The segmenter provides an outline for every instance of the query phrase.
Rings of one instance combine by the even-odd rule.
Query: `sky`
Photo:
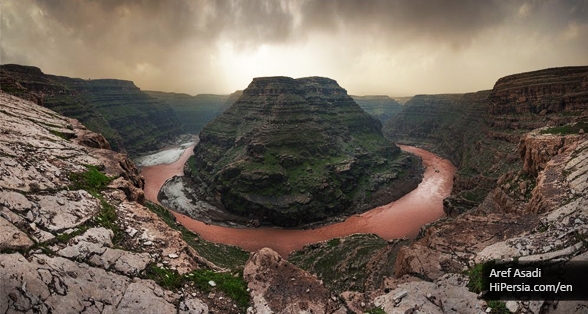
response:
[[[254,77],[267,76],[323,76],[333,78],[352,95],[373,95],[408,96],[416,94],[457,93],[491,89],[498,78],[511,74],[553,67],[588,64],[588,0],[567,1],[547,0],[290,0],[178,0],[172,1],[138,0],[2,0],[0,6],[0,64],[13,63],[38,66],[44,73],[85,78],[111,78],[131,80],[142,89],[197,94],[206,93],[227,94],[246,87]]]

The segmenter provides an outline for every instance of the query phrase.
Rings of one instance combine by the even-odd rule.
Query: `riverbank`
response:
[[[417,188],[396,201],[373,209],[362,214],[354,215],[341,222],[312,229],[246,228],[232,228],[206,224],[202,222],[172,211],[179,222],[189,229],[199,234],[206,240],[239,246],[250,251],[255,251],[264,247],[270,247],[283,256],[308,244],[357,233],[374,233],[385,239],[390,239],[417,236],[421,226],[436,220],[444,216],[442,200],[451,193],[453,178],[456,168],[447,160],[425,150],[415,147],[399,145],[403,150],[414,154],[422,158],[425,169],[422,181]],[[166,180],[176,175],[181,176],[183,172],[183,166],[192,153],[193,146],[187,148],[176,162],[165,165],[158,165],[142,168],[142,172],[145,179],[145,196],[149,200],[157,203],[157,193]]]

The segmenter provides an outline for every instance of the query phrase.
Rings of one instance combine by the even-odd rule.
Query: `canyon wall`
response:
[[[143,92],[130,81],[107,79],[88,80],[43,74],[39,68],[9,64],[0,66],[0,78],[2,91],[22,98],[31,100],[68,117],[76,118],[91,130],[101,134],[109,141],[113,149],[135,155],[159,148],[161,144],[174,139],[184,131],[172,109],[168,105],[149,96]]]
[[[401,152],[399,148],[383,138],[379,121],[367,115],[339,85],[331,79],[315,77],[298,79],[283,77],[255,78],[236,103],[204,128],[200,134],[200,143],[195,149],[195,155],[189,162],[189,174],[200,188],[199,196],[232,212],[261,221],[286,226],[325,219],[351,210],[356,212],[396,199],[414,188],[420,179],[417,159]]]
[[[384,125],[389,119],[393,117],[397,114],[402,110],[402,105],[395,100],[385,95],[374,95],[358,96],[350,95],[356,103],[369,114],[378,119]]]
[[[170,105],[180,123],[184,126],[184,130],[188,133],[193,134],[198,134],[204,125],[222,113],[221,109],[228,100],[229,95],[200,94],[193,96],[181,93],[170,93],[155,91],[145,91],[145,93],[152,97],[162,101]]]
[[[453,215],[475,207],[496,185],[497,180],[505,173],[520,169],[524,161],[519,158],[517,150],[519,143],[526,133],[534,129],[546,126],[560,126],[576,121],[584,121],[587,115],[587,84],[588,67],[564,67],[511,75],[498,80],[492,90],[460,95],[418,95],[409,100],[399,114],[384,125],[384,134],[389,138],[399,143],[421,145],[451,160],[459,168],[455,178],[453,196],[447,199],[445,205],[446,212]]]

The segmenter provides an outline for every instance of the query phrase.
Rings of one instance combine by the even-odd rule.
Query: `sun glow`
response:
[[[245,88],[251,81],[253,77],[272,76],[287,76],[291,77],[318,76],[327,76],[326,69],[319,61],[320,60],[308,45],[297,46],[281,45],[263,45],[250,49],[238,49],[235,45],[230,42],[224,42],[218,45],[218,53],[211,56],[211,65],[217,67],[223,72],[227,85],[234,90]]]

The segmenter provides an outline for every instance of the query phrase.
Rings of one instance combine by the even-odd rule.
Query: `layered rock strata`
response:
[[[65,116],[77,119],[89,129],[103,135],[110,143],[113,149],[122,152],[127,152],[132,155],[156,149],[163,143],[172,140],[184,132],[183,128],[172,109],[166,104],[151,97],[140,90],[133,82],[121,80],[107,79],[82,79],[44,74],[39,68],[12,64],[0,65],[0,84],[2,91],[34,102],[57,112]]]
[[[199,94],[194,96],[181,93],[170,93],[155,91],[144,91],[147,95],[167,103],[173,110],[178,121],[183,125],[186,132],[192,134],[198,134],[206,123],[212,120],[222,112],[221,108],[227,101],[230,95]]]
[[[332,216],[359,211],[395,200],[415,187],[421,178],[417,159],[401,152],[399,148],[382,137],[381,124],[362,110],[334,80],[317,77],[295,79],[284,77],[255,78],[236,103],[202,130],[199,144],[194,151],[194,156],[189,162],[188,173],[200,188],[196,191],[199,197],[239,215],[282,226],[292,226],[308,222],[322,220]]]
[[[395,100],[385,95],[367,95],[365,96],[351,96],[356,103],[369,114],[381,121],[382,124],[384,124],[402,110],[402,105]]]
[[[209,309],[224,313],[239,312],[229,300],[224,307],[216,300],[206,299],[202,292],[191,287],[183,293],[177,290],[169,290],[147,278],[151,268],[156,268],[166,272],[184,274],[200,268],[222,270],[204,258],[182,238],[181,233],[171,228],[156,215],[144,206],[143,179],[131,161],[124,155],[110,150],[108,143],[102,136],[88,131],[78,121],[62,117],[50,110],[24,100],[0,92],[0,313],[103,313],[122,312],[167,313],[207,313]]]
[[[459,169],[455,177],[453,196],[446,200],[445,209],[447,214],[456,215],[481,203],[484,198],[496,185],[498,179],[507,172],[519,170],[522,162],[517,155],[517,148],[523,136],[531,130],[547,126],[553,127],[588,120],[587,104],[588,100],[588,67],[563,67],[512,75],[499,79],[492,90],[460,95],[419,95],[411,98],[397,116],[384,126],[384,134],[389,138],[400,143],[423,145],[430,149],[451,160]]]

